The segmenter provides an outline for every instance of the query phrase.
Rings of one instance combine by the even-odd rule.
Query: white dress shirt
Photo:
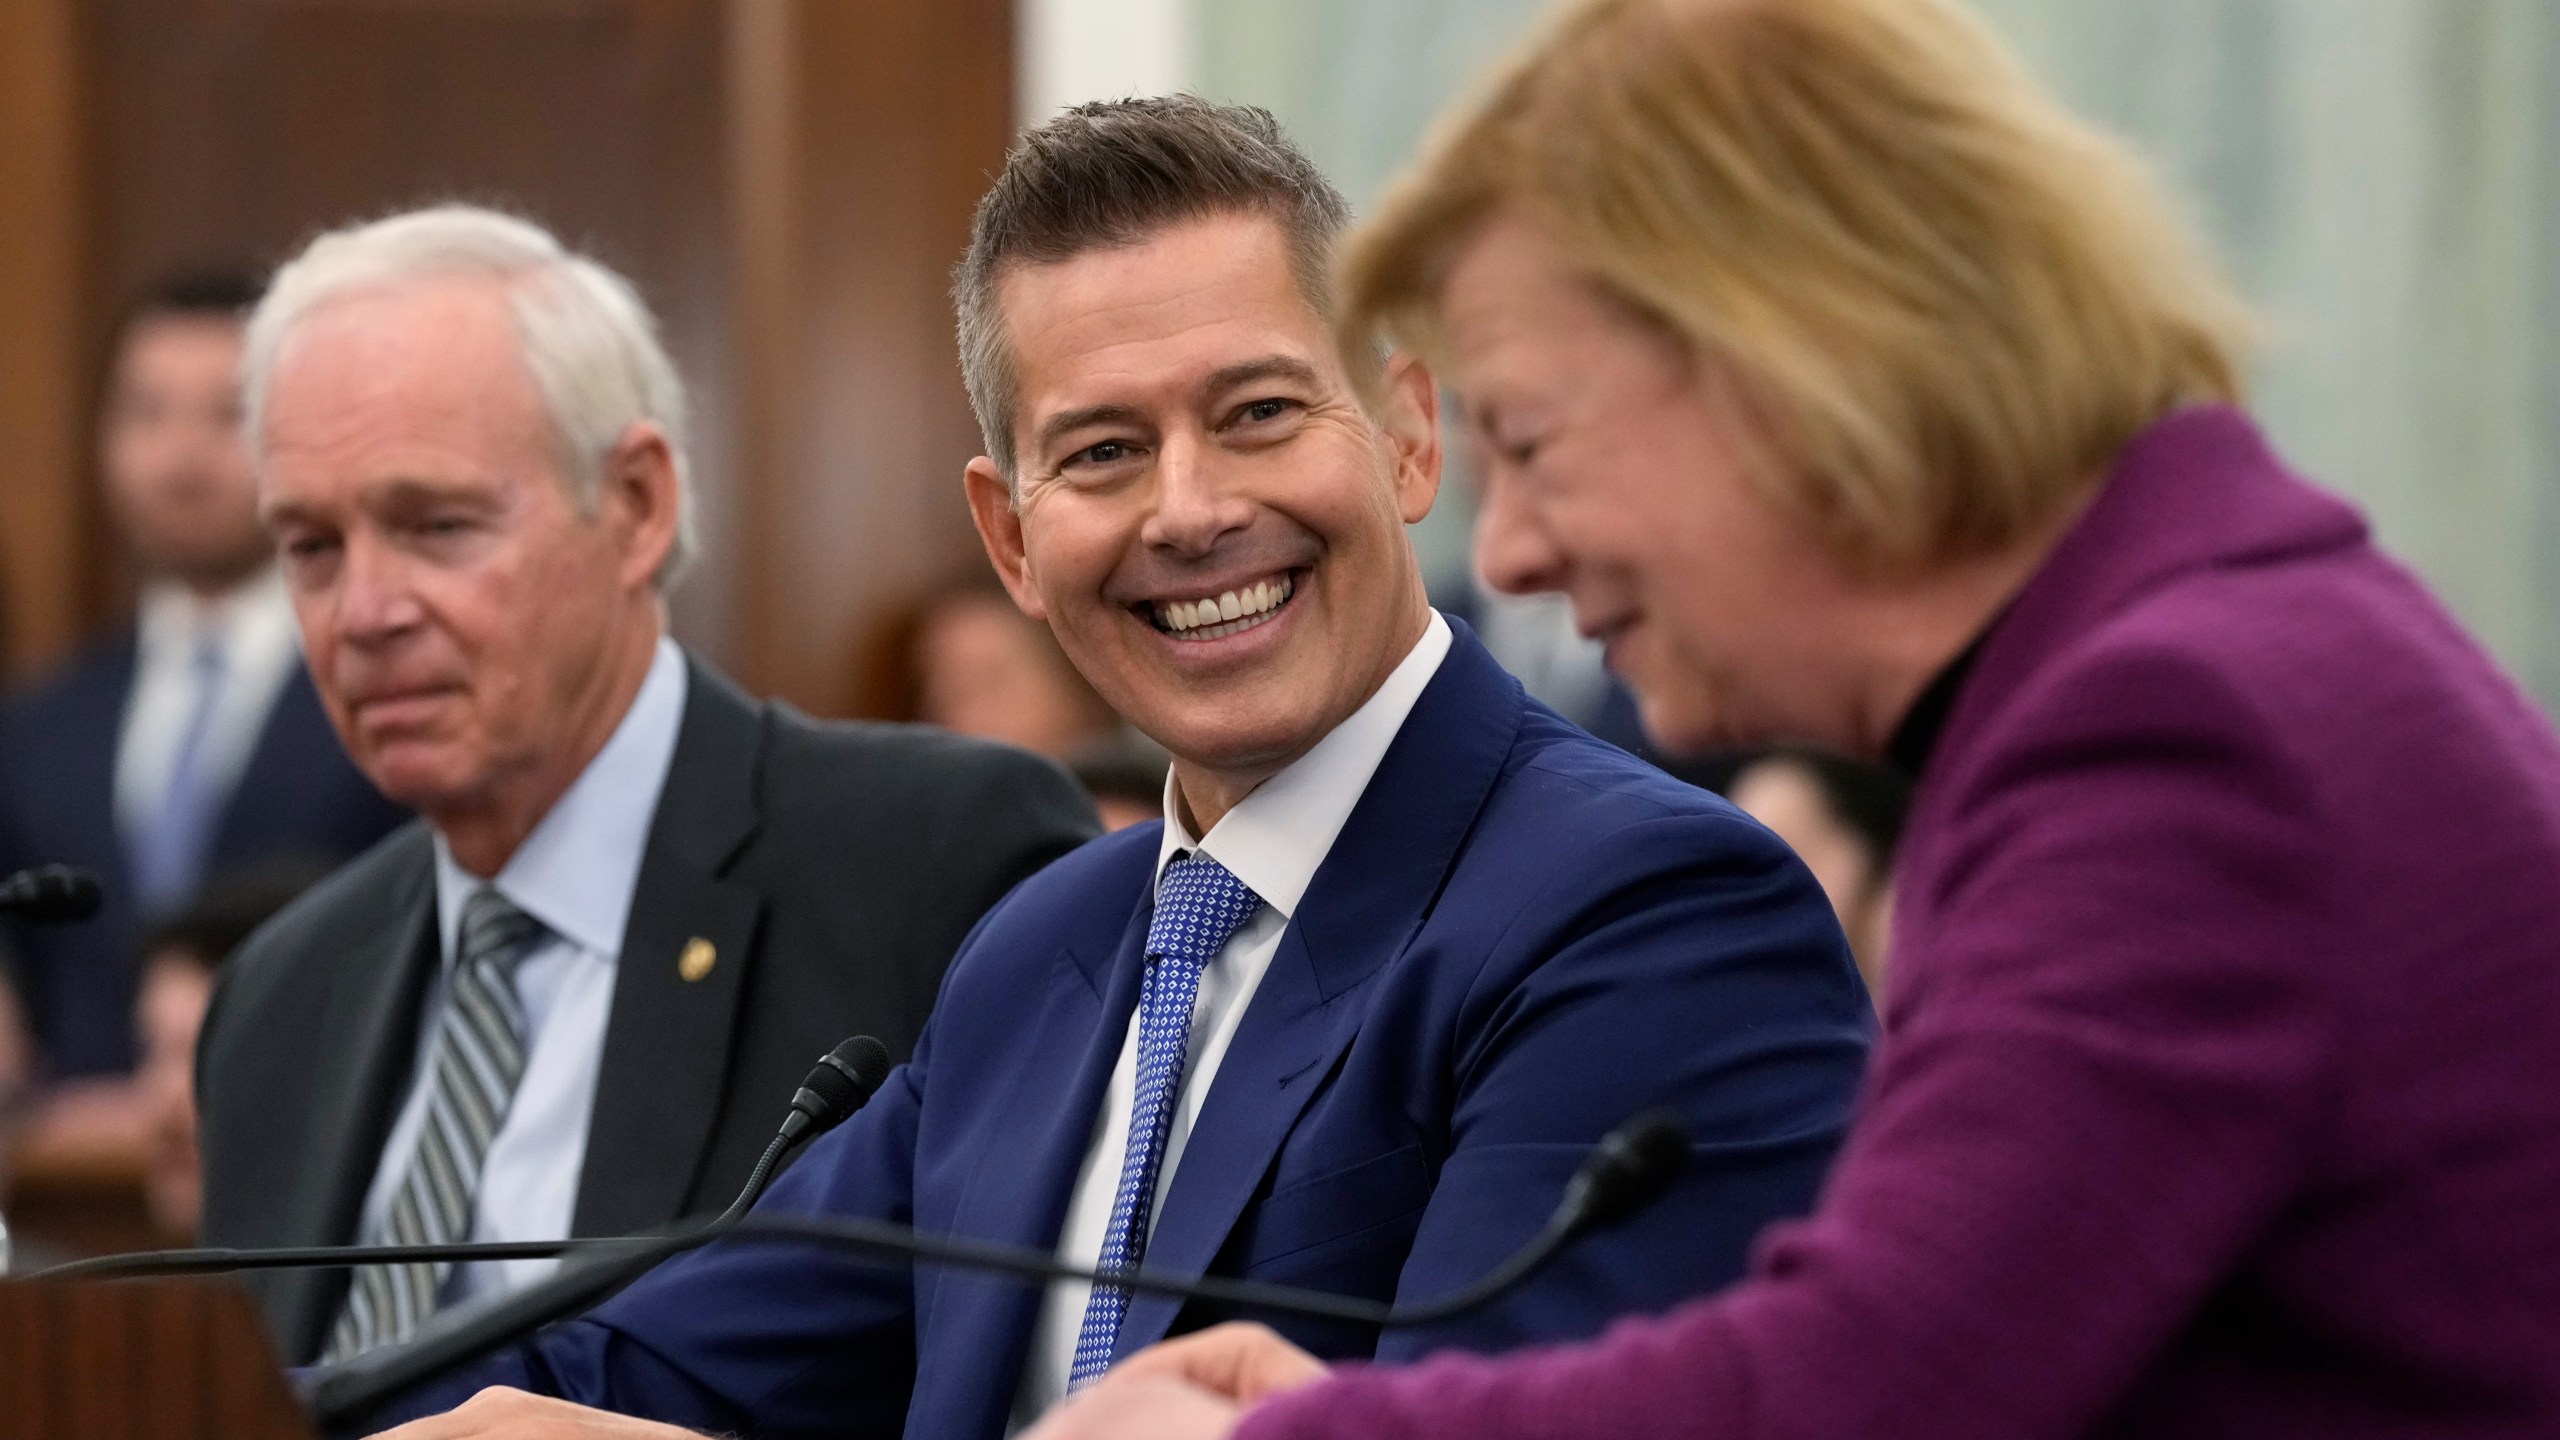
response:
[[[643,685],[605,745],[489,884],[551,933],[515,970],[515,984],[527,1022],[526,1063],[512,1101],[483,1161],[470,1241],[554,1240],[568,1235],[580,1179],[618,959],[648,835],[676,747],[689,683],[682,653],[672,640],[662,638]],[[441,966],[423,1011],[416,1070],[364,1203],[361,1234],[376,1243],[413,1160],[433,1088],[430,1067],[465,903],[482,882],[461,867],[440,835],[433,841]],[[551,1273],[555,1260],[517,1260],[456,1266],[439,1298],[444,1306],[521,1287]]]
[[[279,573],[272,567],[222,596],[206,601],[175,582],[155,582],[144,591],[138,613],[136,670],[119,734],[114,777],[114,805],[120,834],[134,836],[157,819],[197,702],[196,655],[203,640],[213,639],[224,657],[221,687],[209,711],[199,773],[209,792],[228,798],[245,769],[276,700],[300,659],[299,636],[290,601]]]
[[[1151,1229],[1225,1052],[1309,885],[1415,704],[1453,643],[1447,621],[1434,611],[1424,634],[1371,698],[1302,757],[1252,791],[1200,839],[1190,835],[1172,776],[1167,777],[1164,831],[1155,873],[1159,884],[1166,866],[1196,848],[1215,860],[1264,901],[1204,968],[1193,1013],[1188,1059],[1179,1087],[1149,1217]],[[1098,1263],[1119,1185],[1133,1109],[1138,1036],[1132,1014],[1064,1219],[1057,1251],[1060,1261],[1089,1268]],[[1033,1331],[1012,1417],[1014,1430],[1023,1429],[1065,1393],[1091,1288],[1086,1283],[1062,1281],[1051,1284]]]

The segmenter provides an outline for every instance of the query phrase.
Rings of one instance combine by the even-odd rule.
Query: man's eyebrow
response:
[[[270,528],[287,523],[302,521],[311,514],[311,507],[299,502],[290,500],[261,505],[259,512],[260,525]]]
[[[481,488],[469,484],[419,478],[402,477],[385,486],[376,503],[389,508],[412,509],[424,505],[463,503],[485,503],[493,498]]]
[[[1247,384],[1277,379],[1312,387],[1321,384],[1321,377],[1315,366],[1295,356],[1276,354],[1223,367],[1211,374],[1202,386],[1202,394],[1213,396]]]
[[[1139,424],[1144,419],[1137,409],[1128,405],[1106,404],[1078,408],[1061,412],[1045,420],[1038,429],[1036,439],[1043,448],[1065,434],[1090,426],[1105,424]]]
[[[1202,383],[1201,393],[1210,397],[1254,382],[1278,379],[1312,387],[1321,384],[1321,375],[1314,365],[1293,355],[1275,354],[1225,366],[1211,373]],[[1121,404],[1102,404],[1063,411],[1044,420],[1036,431],[1035,439],[1042,448],[1071,432],[1090,426],[1109,424],[1144,424],[1146,418],[1138,408]]]
[[[392,482],[362,503],[374,508],[405,511],[436,504],[486,504],[491,498],[470,486],[424,479],[403,478]],[[298,499],[284,499],[260,507],[262,522],[271,526],[282,522],[308,519],[319,513],[322,508]]]

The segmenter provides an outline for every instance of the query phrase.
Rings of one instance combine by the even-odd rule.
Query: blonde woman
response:
[[[1921,776],[1902,852],[1885,1041],[1853,1136],[1813,1218],[1763,1236],[1755,1275],[1728,1293],[1572,1349],[1333,1375],[1253,1329],[1217,1330],[1142,1356],[1053,1418],[1051,1436],[1710,1437],[2517,1437],[2560,1435],[2560,746],[2548,724],[2341,501],[2288,473],[2238,403],[2245,318],[2126,153],[2057,109],[1976,24],[1944,0],[1593,0],[1570,8],[1448,128],[1352,245],[1343,294],[1349,344],[1389,340],[1435,357],[1462,404],[1490,479],[1479,556],[1499,586],[1565,592],[1671,746],[1788,736],[1901,759]]]

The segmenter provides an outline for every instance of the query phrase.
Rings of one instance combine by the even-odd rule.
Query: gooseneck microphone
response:
[[[1659,1109],[1640,1112],[1602,1138],[1569,1181],[1562,1200],[1540,1232],[1495,1268],[1470,1285],[1427,1305],[1397,1310],[1389,1323],[1412,1325],[1436,1322],[1472,1310],[1523,1282],[1577,1235],[1614,1226],[1653,1201],[1685,1171],[1690,1156],[1688,1131],[1675,1113]]]
[[[781,1157],[802,1140],[831,1129],[866,1104],[892,1069],[888,1052],[878,1039],[863,1034],[843,1041],[817,1063],[793,1097],[790,1112],[735,1200],[712,1224],[719,1227],[735,1223],[759,1198]]]
[[[126,1253],[61,1264],[27,1277],[53,1280],[135,1278],[277,1268],[318,1268],[372,1264],[459,1263],[551,1258],[588,1250],[628,1250],[656,1244],[658,1236],[408,1245],[288,1247],[249,1250],[209,1248]],[[794,1096],[789,1114],[732,1205],[705,1228],[734,1224],[762,1193],[779,1161],[794,1145],[832,1129],[868,1103],[892,1067],[888,1052],[879,1040],[863,1034],[843,1041],[817,1063]]]
[[[98,878],[91,871],[63,864],[50,864],[13,873],[0,880],[0,911],[32,923],[61,923],[85,919],[97,912],[104,894]]]
[[[1649,1110],[1605,1136],[1569,1183],[1561,1203],[1540,1232],[1484,1277],[1436,1300],[1399,1307],[1360,1297],[1220,1277],[1173,1274],[1145,1268],[1102,1270],[1061,1263],[1052,1252],[917,1231],[911,1227],[857,1219],[757,1215],[659,1238],[604,1243],[615,1248],[441,1330],[432,1330],[402,1346],[357,1357],[317,1375],[305,1397],[318,1423],[329,1434],[362,1422],[399,1395],[565,1316],[586,1309],[666,1258],[708,1244],[752,1240],[815,1243],[897,1261],[949,1264],[1040,1280],[1079,1280],[1251,1309],[1386,1327],[1433,1324],[1478,1309],[1526,1280],[1578,1235],[1616,1223],[1657,1197],[1684,1170],[1689,1154],[1686,1132],[1675,1115]]]
[[[644,1237],[572,1247],[593,1253],[568,1260],[550,1278],[441,1325],[433,1323],[402,1346],[356,1358],[320,1375],[307,1398],[324,1432],[333,1433],[377,1409],[391,1397],[568,1314],[581,1312],[601,1303],[669,1256],[733,1231],[768,1182],[779,1159],[795,1145],[840,1125],[872,1098],[892,1067],[884,1046],[872,1036],[854,1036],[839,1044],[815,1065],[794,1096],[789,1114],[730,1207],[712,1222],[658,1238]]]

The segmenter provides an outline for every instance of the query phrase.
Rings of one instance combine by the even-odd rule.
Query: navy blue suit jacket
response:
[[[128,626],[74,657],[64,669],[0,709],[0,873],[52,861],[80,865],[100,875],[106,898],[99,915],[84,923],[0,931],[17,962],[15,975],[54,1076],[120,1072],[132,1067],[137,935],[143,920],[131,902],[126,851],[115,816],[115,767],[123,719],[138,664],[134,631]],[[347,758],[304,669],[298,664],[280,691],[216,830],[205,873],[288,859],[334,864],[362,851],[408,817],[383,797]]]
[[[1540,1277],[1484,1310],[1440,1328],[1386,1332],[1282,1319],[1277,1328],[1323,1355],[1408,1357],[1449,1343],[1484,1349],[1597,1333],[1614,1314],[1658,1309],[1736,1278],[1762,1225],[1806,1210],[1847,1122],[1871,1032],[1869,1005],[1821,892],[1790,851],[1738,811],[1582,733],[1533,702],[1463,629],[1319,870],[1231,1042],[1166,1195],[1145,1263],[1381,1298],[1430,1299],[1475,1279],[1538,1229],[1592,1142],[1636,1110],[1667,1103],[1685,1114],[1697,1140],[1691,1176],[1637,1220],[1580,1242]],[[777,1183],[761,1208],[906,1220],[928,1231],[1052,1247],[1137,996],[1160,831],[1150,824],[1090,843],[1027,881],[985,918],[956,958],[914,1059]],[[951,1268],[893,1269],[796,1246],[738,1243],[670,1261],[598,1311],[400,1408],[410,1414],[456,1404],[481,1384],[506,1383],[714,1431],[769,1435],[996,1437],[1004,1430],[1040,1298],[1036,1286]],[[1141,1294],[1129,1306],[1120,1352],[1226,1317],[1212,1306]]]

